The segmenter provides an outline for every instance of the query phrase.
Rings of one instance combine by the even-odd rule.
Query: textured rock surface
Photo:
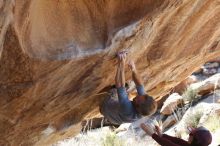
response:
[[[135,61],[144,79],[146,90],[153,96],[158,99],[164,95],[201,65],[211,59],[220,55],[220,0],[199,0],[195,1],[189,0],[108,0],[94,0],[88,1],[74,0],[65,0],[61,1],[55,0],[0,0],[0,52],[1,56],[0,61],[0,145],[47,145],[79,132],[80,128],[79,122],[83,119],[96,116],[98,112],[98,106],[105,95],[105,89],[113,83],[115,71],[115,52],[122,49],[128,48],[130,57]],[[52,134],[44,132],[49,125],[57,129]]]
[[[172,94],[167,98],[162,107],[160,111],[161,114],[166,115],[171,115],[176,109],[179,104],[183,103],[183,97],[181,96],[177,93],[174,93]]]
[[[197,91],[199,93],[197,94],[203,95],[207,94],[215,90],[220,88],[220,74],[218,74],[220,73],[216,74],[205,80],[201,82],[195,83],[190,85],[189,88],[190,88]]]
[[[193,83],[195,83],[199,82],[198,76],[197,78],[195,75],[192,75],[188,77],[181,82],[176,86],[175,85],[175,89],[174,87],[172,91],[174,94],[175,92],[180,94],[181,96],[183,93],[187,88],[187,87]]]

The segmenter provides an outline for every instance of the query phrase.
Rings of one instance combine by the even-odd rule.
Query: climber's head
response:
[[[133,100],[134,105],[136,110],[142,115],[144,116],[148,116],[154,114],[156,112],[157,108],[157,104],[156,102],[151,96],[147,95],[139,96],[140,95],[136,96]]]
[[[194,146],[208,146],[212,141],[212,136],[208,129],[204,128],[205,127],[193,128],[189,127],[188,129],[190,132],[189,136],[188,143]]]

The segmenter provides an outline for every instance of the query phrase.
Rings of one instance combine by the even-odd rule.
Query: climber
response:
[[[142,123],[140,126],[145,131],[147,135],[151,136],[156,142],[162,146],[208,146],[212,141],[212,136],[208,129],[204,128],[205,127],[193,128],[188,128],[189,132],[189,136],[188,141],[183,140],[179,138],[174,137],[164,134],[162,134],[161,129],[157,126],[153,127],[147,124]]]
[[[118,98],[109,97],[105,99],[103,103],[100,108],[100,111],[109,122],[115,125],[119,125],[123,123],[130,123],[135,121],[139,119],[143,116],[149,116],[156,112],[157,108],[157,104],[155,100],[150,96],[145,93],[144,88],[133,61],[130,61],[128,65],[130,69],[132,74],[132,78],[136,86],[137,91],[138,95],[133,99],[133,101],[129,100],[127,90],[126,92],[125,83],[125,69],[127,53],[126,51],[122,51],[117,54],[117,57],[118,61],[116,74],[115,81],[115,85],[117,90]]]

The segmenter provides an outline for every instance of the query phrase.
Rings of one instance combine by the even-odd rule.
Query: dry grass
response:
[[[132,146],[157,146],[155,142],[151,139],[148,137],[141,138],[133,133],[128,133],[120,135],[117,134],[109,129],[105,127],[106,128],[95,129],[97,130],[88,131],[87,133],[81,134],[73,138],[64,140],[65,141],[61,141],[54,145],[52,146]]]
[[[220,145],[220,127],[215,133],[214,138],[217,144]]]
[[[185,120],[185,125],[194,127],[195,129],[199,124],[200,120],[203,114],[203,113],[202,109],[198,109],[200,110],[192,110],[190,114],[189,113]]]
[[[125,142],[117,136],[115,132],[108,132],[106,136],[102,138],[102,142],[103,146],[121,146],[125,145]]]
[[[195,101],[199,99],[198,91],[189,87],[187,87],[187,88],[182,95],[183,99],[184,99],[184,103],[193,103],[191,102]]]
[[[210,116],[207,121],[207,122],[203,125],[211,131],[211,132],[215,132],[220,129],[220,117],[218,115],[214,114],[215,115]]]

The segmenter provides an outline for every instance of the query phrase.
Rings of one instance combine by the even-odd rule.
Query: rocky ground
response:
[[[216,146],[220,144],[220,77],[220,59],[204,64],[199,70],[194,73],[188,78],[184,81],[184,87],[182,83],[181,85],[182,89],[174,90],[167,98],[163,105],[154,116],[150,117],[143,118],[136,122],[131,124],[123,124],[118,128],[113,130],[109,127],[105,127],[89,131],[86,133],[82,133],[75,137],[58,142],[55,146],[67,146],[74,145],[79,146],[84,145],[93,146],[121,146],[134,145],[141,146],[146,145],[151,146],[158,145],[151,138],[146,136],[144,132],[139,128],[140,123],[145,122],[154,124],[159,123],[161,127],[163,127],[165,133],[173,136],[177,136],[187,140],[187,135],[186,126],[189,125],[196,127],[200,126],[204,126],[209,129],[212,133],[213,139],[211,146]],[[191,79],[193,78],[193,82]]]

